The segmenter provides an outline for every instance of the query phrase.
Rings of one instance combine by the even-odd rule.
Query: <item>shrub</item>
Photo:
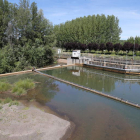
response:
[[[13,105],[17,105],[18,107],[19,103],[18,101],[12,101],[11,103],[10,101],[9,107]]]
[[[16,95],[20,95],[18,96],[25,94],[26,94],[26,90],[31,89],[35,87],[35,85],[32,79],[28,79],[28,78],[24,80],[21,80],[15,83],[13,88],[12,91],[14,93],[16,93]]]
[[[2,92],[7,91],[11,89],[11,85],[10,84],[6,82],[1,82],[0,80],[0,91]]]
[[[136,54],[136,56],[140,56],[140,52],[137,51]]]
[[[10,98],[6,98],[3,103],[6,104],[12,102],[12,99]]]
[[[35,87],[35,85],[32,79],[28,79],[28,78],[24,80],[21,80],[15,83],[15,87],[17,87],[22,88],[26,90],[31,89]]]
[[[18,96],[25,94],[26,94],[26,93],[25,89],[24,89],[20,87],[15,86],[12,91],[14,93],[16,93],[16,95],[20,95]]]

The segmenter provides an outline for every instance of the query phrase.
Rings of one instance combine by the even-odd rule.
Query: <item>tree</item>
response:
[[[113,44],[111,42],[107,42],[106,44],[106,48],[108,51],[108,52],[113,50]]]
[[[122,45],[120,43],[116,43],[116,45],[115,43],[113,47],[116,53],[122,49]]]
[[[123,51],[128,51],[128,54],[131,48],[132,48],[133,44],[129,42],[125,42],[123,46]]]
[[[98,44],[96,43],[92,43],[92,46],[93,50],[97,51],[98,47]]]
[[[9,7],[10,5],[7,0],[0,0],[0,48],[1,48],[5,47],[3,46],[6,45],[8,41],[7,40],[6,32],[8,24],[9,20],[10,22],[10,16],[9,18],[10,11],[9,10],[10,8]]]
[[[103,43],[101,43],[99,47],[99,50],[103,52],[105,49],[106,51],[106,45]]]
[[[96,44],[111,42],[115,43],[119,42],[121,32],[122,32],[120,27],[119,26],[119,19],[114,16],[106,16],[102,14],[103,15],[98,15],[86,16],[74,19],[75,20],[65,22],[65,23],[57,25],[54,26],[54,30],[57,37],[57,46],[61,47],[60,46],[60,44],[63,44],[69,42],[78,42],[88,45],[86,44],[93,43],[98,43]]]

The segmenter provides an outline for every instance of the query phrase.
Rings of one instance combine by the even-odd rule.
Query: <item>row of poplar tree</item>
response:
[[[28,0],[20,0],[18,5],[16,4],[10,3],[6,0],[0,0],[0,61],[0,73],[23,70],[31,66],[41,67],[53,62],[53,55],[52,46],[55,46],[56,42],[56,38],[54,33],[53,30],[53,26],[52,24],[49,20],[44,17],[43,12],[42,10],[38,10],[37,6],[38,5],[34,2],[30,4]]]
[[[120,27],[119,26],[119,22],[118,18],[113,15],[109,16],[109,14],[106,18],[106,16],[102,14],[103,15],[97,15],[87,16],[81,17],[71,21],[68,21],[63,24],[56,25],[54,26],[54,30],[56,34],[57,38],[57,45],[58,47],[62,46],[62,44],[69,42],[79,42],[84,44],[88,44],[92,42],[100,44],[101,43],[108,43],[106,42],[118,43],[120,39],[120,35],[122,31]]]

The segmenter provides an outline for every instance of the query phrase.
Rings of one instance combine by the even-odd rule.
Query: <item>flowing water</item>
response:
[[[38,102],[43,103],[59,113],[67,116],[76,124],[76,128],[70,140],[133,140],[140,140],[140,109],[135,108],[113,100],[103,97],[98,95],[70,85],[60,82],[38,74],[31,73],[27,74],[11,76],[0,78],[2,79],[6,79],[13,84],[14,82],[27,77],[34,79],[34,81],[38,82],[35,89],[29,91],[26,100],[36,99]],[[71,82],[91,88],[105,93],[131,101],[138,103],[140,103],[140,76],[135,76],[119,74],[88,68],[72,66],[71,67],[48,70],[43,72]]]

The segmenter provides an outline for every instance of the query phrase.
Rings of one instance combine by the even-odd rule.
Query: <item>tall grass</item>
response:
[[[17,94],[18,95],[26,94],[26,91],[29,89],[31,89],[35,87],[35,84],[32,79],[27,79],[29,78],[22,80],[21,80],[15,83],[13,88],[12,91],[12,92]]]
[[[7,91],[11,89],[11,85],[9,83],[0,81],[0,92],[2,92]]]
[[[12,102],[12,99],[10,98],[6,98],[3,103],[6,104]]]

